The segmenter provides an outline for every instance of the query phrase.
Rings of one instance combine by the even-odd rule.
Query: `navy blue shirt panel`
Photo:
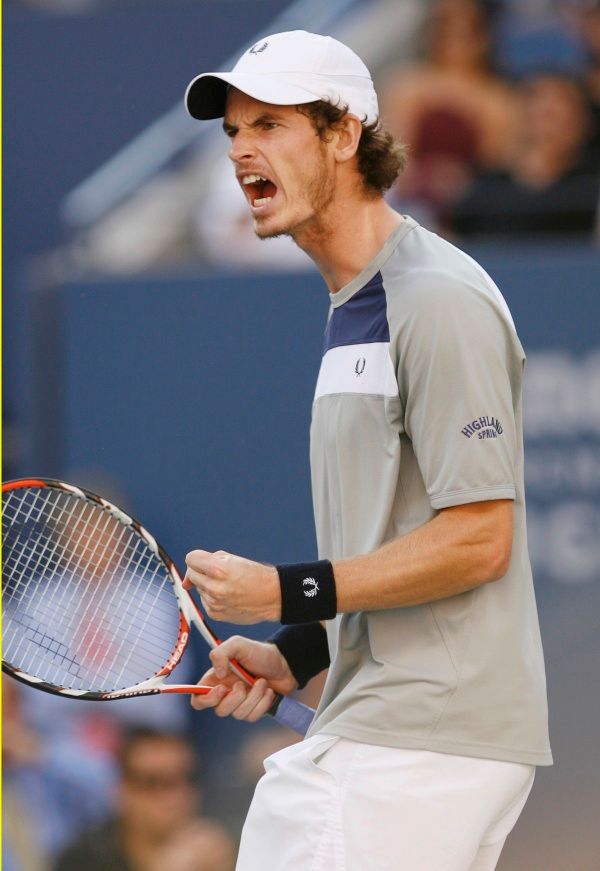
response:
[[[325,334],[324,353],[332,348],[348,345],[390,341],[386,299],[381,273],[377,272],[363,288],[357,292],[346,302],[334,310],[329,320]]]

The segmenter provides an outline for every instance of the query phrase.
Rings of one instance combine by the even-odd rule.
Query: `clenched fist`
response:
[[[186,562],[188,567],[183,585],[189,589],[192,585],[198,590],[204,609],[210,618],[240,624],[252,624],[264,621],[277,621],[281,614],[281,594],[278,574],[276,568],[221,551],[213,553],[201,550],[194,550],[187,555]]]

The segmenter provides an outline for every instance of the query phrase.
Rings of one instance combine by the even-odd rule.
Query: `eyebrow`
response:
[[[283,116],[276,113],[268,112],[260,115],[249,125],[254,128],[258,127],[265,123],[281,120]],[[237,132],[239,128],[225,120],[224,119],[222,126],[225,133],[233,133]]]

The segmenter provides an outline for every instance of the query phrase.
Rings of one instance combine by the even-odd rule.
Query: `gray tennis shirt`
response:
[[[441,508],[487,500],[514,500],[514,538],[509,570],[502,579],[456,596],[415,607],[341,614],[327,625],[332,664],[311,733],[321,731],[369,743],[544,765],[552,763],[548,734],[545,671],[526,536],[521,403],[521,387],[525,357],[509,311],[497,287],[477,262],[408,217],[388,240],[378,255],[352,282],[331,297],[332,308],[326,331],[325,350],[315,393],[311,431],[311,462],[314,508],[320,557],[333,560],[371,551],[429,521]]]

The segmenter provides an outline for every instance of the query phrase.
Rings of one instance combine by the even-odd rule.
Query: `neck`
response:
[[[295,241],[314,261],[325,281],[330,293],[335,293],[355,278],[380,250],[389,236],[404,219],[387,205],[382,197],[368,199],[363,196],[358,197],[355,191],[347,196],[337,196],[324,212],[306,224],[297,228],[293,235]]]
[[[149,867],[156,850],[164,843],[167,837],[163,832],[143,828],[130,824],[126,820],[122,821],[120,834],[123,851],[132,867],[136,869],[141,869]]]

